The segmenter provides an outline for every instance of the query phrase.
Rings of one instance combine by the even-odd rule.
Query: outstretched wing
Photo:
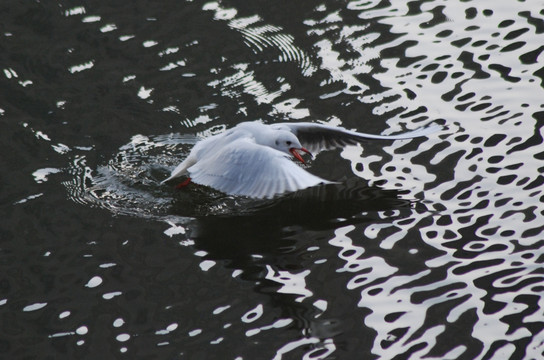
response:
[[[318,152],[322,150],[331,149],[347,145],[351,145],[371,139],[393,140],[406,139],[428,135],[442,129],[442,126],[436,125],[418,129],[412,131],[394,135],[378,135],[355,132],[339,127],[334,127],[321,124],[302,122],[297,123],[280,123],[272,125],[274,127],[289,130],[297,136],[303,146],[312,152]]]
[[[271,148],[257,144],[249,138],[242,138],[231,142],[215,154],[208,154],[188,169],[191,179],[196,183],[212,187],[227,194],[240,195],[257,198],[269,198],[288,191],[296,191],[320,184],[330,182],[309,173],[290,160],[286,154]]]

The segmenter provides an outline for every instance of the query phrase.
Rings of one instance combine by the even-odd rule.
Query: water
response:
[[[539,359],[544,356],[543,272],[544,220],[542,163],[544,2],[540,1],[436,1],[262,2],[164,1],[159,5],[143,1],[120,4],[76,2],[7,2],[0,11],[1,96],[0,249],[0,350],[1,358],[280,359]],[[372,142],[320,154],[309,166],[311,173],[340,183],[263,201],[228,196],[197,185],[178,191],[158,184],[199,138],[217,133],[240,122],[256,119],[270,123],[282,121],[319,121],[371,133],[394,133],[438,122],[446,127],[439,133],[410,141]]]

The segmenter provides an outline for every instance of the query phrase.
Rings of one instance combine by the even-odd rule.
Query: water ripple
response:
[[[18,125],[2,134],[9,186],[27,181],[40,189],[15,189],[2,233],[1,259],[5,269],[0,306],[4,320],[0,348],[20,357],[51,347],[77,358],[97,348],[146,357],[198,356],[205,352],[231,358],[315,359],[364,357],[386,359],[435,359],[542,358],[543,346],[543,288],[544,234],[543,69],[544,20],[534,2],[357,0],[345,2],[324,1],[317,5],[304,2],[268,9],[264,3],[174,2],[143,14],[139,7],[30,4],[26,11],[5,8],[8,20],[1,35],[6,50],[1,74],[6,90],[0,118]],[[252,116],[268,120],[319,120],[367,132],[393,133],[439,121],[447,129],[433,137],[391,142],[370,142],[323,154],[312,163],[312,170],[344,181],[339,185],[325,186],[263,202],[230,197],[196,185],[181,193],[159,183],[187,153],[198,137],[210,136]],[[197,135],[148,135],[179,130],[174,125],[201,131]],[[61,178],[74,206],[68,207],[56,180]],[[106,209],[91,214],[87,208]]]
[[[316,70],[312,64],[309,57],[300,47],[295,44],[295,38],[291,35],[286,33],[281,27],[265,23],[260,16],[256,14],[245,17],[241,17],[237,16],[237,10],[233,8],[225,8],[216,2],[211,2],[204,5],[204,10],[214,11],[216,20],[228,21],[228,26],[242,34],[245,44],[257,55],[263,54],[265,59],[270,58],[280,62],[291,62],[297,64],[304,75],[309,76]]]
[[[120,147],[119,151],[107,164],[99,166],[95,169],[88,167],[85,156],[76,156],[69,170],[73,177],[72,181],[65,183],[69,196],[73,201],[90,206],[105,208],[117,214],[148,217],[166,217],[171,205],[171,192],[163,191],[158,185],[170,167],[174,166],[176,159],[167,154],[177,153],[183,157],[197,141],[196,137],[171,134],[152,137],[137,135],[133,136],[130,142]]]

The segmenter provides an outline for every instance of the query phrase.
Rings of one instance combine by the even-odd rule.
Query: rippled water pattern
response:
[[[159,6],[142,1],[122,5],[67,2],[0,5],[0,55],[2,71],[0,103],[2,166],[0,193],[3,218],[0,228],[0,352],[8,358],[293,359],[544,359],[544,193],[543,132],[544,118],[544,1],[451,1],[244,2],[234,1],[167,1]],[[197,185],[178,191],[159,184],[198,139],[218,133],[240,122],[256,119],[266,121],[318,121],[370,133],[396,133],[435,123],[445,126],[439,133],[408,141],[372,142],[320,154],[307,170],[343,184],[304,191],[266,202],[228,196]]]

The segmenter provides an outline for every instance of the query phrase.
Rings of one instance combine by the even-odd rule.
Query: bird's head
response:
[[[274,140],[270,146],[275,149],[286,153],[291,154],[297,159],[303,163],[304,161],[300,154],[296,151],[302,151],[307,153],[311,155],[311,153],[301,145],[299,139],[292,133],[288,131],[283,130],[279,130],[275,132]]]

